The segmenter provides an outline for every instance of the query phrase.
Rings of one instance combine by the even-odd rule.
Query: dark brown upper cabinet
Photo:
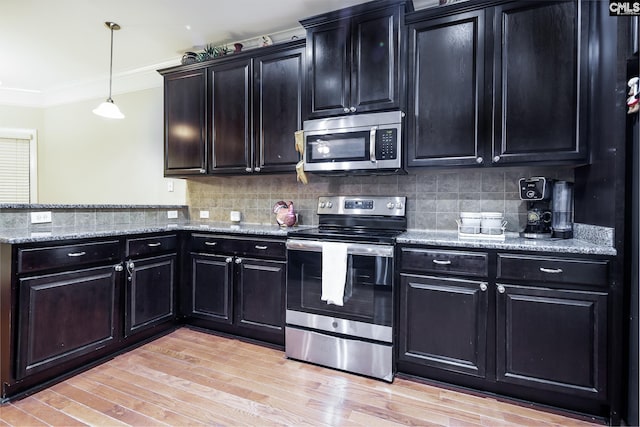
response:
[[[297,47],[293,47],[254,58],[253,82],[254,116],[254,145],[253,168],[255,172],[280,172],[293,171],[299,157],[294,148],[294,132],[302,129],[302,123],[307,113],[303,110],[305,95],[304,85],[305,61],[305,50],[304,43],[298,43]]]
[[[587,101],[588,67],[587,63],[589,6],[577,1],[520,1],[516,2],[486,2],[462,3],[407,15],[409,26],[409,100],[407,126],[407,166],[447,166],[521,164],[583,164],[587,162],[585,122]]]
[[[310,105],[310,118],[314,118],[401,108],[403,102],[404,70],[404,13],[413,10],[412,2],[381,0],[316,16],[300,21],[307,31],[308,83],[308,94]]]
[[[252,128],[251,113],[251,78],[252,64],[250,58],[243,58],[238,60],[226,61],[208,68],[209,84],[212,90],[211,107],[211,124],[209,128],[212,149],[209,160],[209,173],[221,172],[234,173],[251,172],[250,160],[252,156],[251,132]]]
[[[305,118],[304,102],[305,50],[303,39],[214,59],[210,61],[162,70],[165,80],[165,175],[218,174],[244,174],[295,171],[295,165],[299,159],[294,147],[294,132],[302,128],[302,122]]]
[[[164,82],[164,132],[165,136],[164,155],[164,165],[165,175],[187,175],[202,174],[206,172],[207,134],[206,129],[207,96],[206,69],[198,69],[165,75]]]

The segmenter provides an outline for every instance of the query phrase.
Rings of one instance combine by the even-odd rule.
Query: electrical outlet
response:
[[[34,224],[47,223],[51,223],[52,221],[52,215],[51,211],[42,211],[40,212],[31,212],[31,223]]]
[[[174,190],[174,182],[171,180],[170,179],[167,183],[167,188],[168,192],[173,192]]]
[[[178,218],[178,214],[177,210],[171,210],[167,211],[167,218],[170,219],[176,219]]]
[[[201,219],[208,219],[209,217],[209,211],[207,210],[201,210],[199,213],[200,220]]]

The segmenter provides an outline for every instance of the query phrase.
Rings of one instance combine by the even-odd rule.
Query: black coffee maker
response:
[[[527,223],[524,230],[520,233],[521,237],[537,239],[552,238],[552,222],[553,216],[551,208],[552,186],[552,182],[544,177],[532,177],[519,179],[520,199],[527,201]]]
[[[544,177],[532,177],[519,179],[520,199],[527,201],[527,223],[525,229],[520,233],[521,237],[536,239],[554,238],[573,238],[573,225],[572,221],[573,211],[573,184],[566,181],[553,181]]]
[[[519,236],[531,239],[548,239],[553,237],[563,239],[569,239],[573,237],[573,183],[565,181],[554,181],[541,176],[536,176],[529,178],[520,178],[520,199],[527,201],[527,224]]]

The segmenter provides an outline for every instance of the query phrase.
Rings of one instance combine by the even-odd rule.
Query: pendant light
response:
[[[112,99],[111,95],[112,91],[112,75],[113,53],[113,30],[120,30],[121,27],[117,24],[113,22],[105,22],[105,26],[111,31],[111,46],[109,80],[109,95],[105,102],[101,103],[98,107],[93,110],[95,114],[106,118],[123,119],[125,116],[116,105]]]

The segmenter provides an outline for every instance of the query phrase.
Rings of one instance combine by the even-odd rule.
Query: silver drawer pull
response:
[[[83,252],[68,253],[68,256],[71,257],[78,257],[86,255],[86,252],[83,251]]]
[[[161,242],[157,242],[155,243],[148,243],[147,246],[150,247],[156,247],[161,246]]]
[[[208,246],[213,246],[217,245],[217,242],[213,242],[205,241],[204,244]]]
[[[440,265],[449,265],[451,264],[451,260],[440,260],[434,259],[431,261],[435,264]]]
[[[563,272],[563,270],[559,268],[554,269],[541,267],[539,269],[541,272],[553,274],[558,274]]]
[[[264,245],[255,245],[255,249],[261,250],[265,250],[268,249],[268,246]]]

